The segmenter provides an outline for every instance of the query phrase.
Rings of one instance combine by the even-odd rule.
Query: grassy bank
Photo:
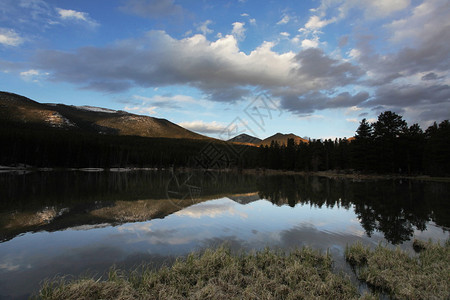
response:
[[[398,249],[393,250],[380,246],[372,250],[360,244],[356,244],[347,248],[345,255],[348,262],[355,267],[358,278],[366,282],[371,286],[384,292],[396,299],[450,299],[450,241],[447,241],[444,246],[430,242],[426,243],[416,240],[413,245],[415,250],[420,252],[417,257],[411,257],[405,252]]]
[[[155,271],[147,270],[126,275],[116,271],[111,271],[107,280],[82,279],[70,282],[47,282],[40,291],[40,298],[45,299],[196,299],[300,299],[304,298],[341,299],[355,299],[359,298],[357,290],[348,279],[341,275],[331,273],[332,261],[330,256],[307,248],[294,251],[289,254],[267,250],[250,254],[233,255],[228,249],[222,247],[215,250],[208,250],[201,254],[190,254],[186,258],[177,260],[173,266]]]
[[[251,253],[232,254],[229,249],[222,247],[215,250],[208,249],[203,253],[194,253],[179,259],[170,267],[164,267],[156,271],[148,269],[127,273],[116,270],[110,271],[106,280],[87,278],[70,281],[59,280],[46,282],[40,290],[38,298],[43,299],[379,299],[371,293],[360,295],[356,287],[345,274],[336,274],[332,272],[333,261],[328,253],[324,254],[308,248],[293,251],[288,254],[270,250]],[[412,258],[400,250],[391,250],[381,246],[372,251],[359,243],[346,248],[346,258],[355,267],[359,278],[395,298],[404,299],[449,299],[450,270],[449,266],[450,242],[444,246],[428,243],[415,244],[421,249],[420,257]]]

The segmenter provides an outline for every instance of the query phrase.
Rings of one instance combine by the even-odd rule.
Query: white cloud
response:
[[[155,109],[158,107],[152,106],[153,107],[139,106],[126,106],[125,105],[124,110],[128,112],[133,112],[139,114],[156,115],[157,113]]]
[[[242,13],[241,16],[244,17],[249,17],[249,14],[247,13]]]
[[[279,25],[286,24],[290,21],[290,17],[288,15],[284,15],[282,19],[275,24]]]
[[[57,13],[58,11],[59,17],[63,20],[72,20],[85,22],[87,24],[94,27],[99,25],[98,23],[90,18],[88,13],[67,9],[56,8]]]
[[[355,118],[347,118],[346,121],[348,122],[355,123],[359,123],[359,120]]]
[[[303,49],[312,48],[317,48],[319,46],[319,42],[317,37],[313,39],[306,39],[302,40],[301,45]]]
[[[331,23],[335,22],[335,19],[323,20],[322,20],[317,16],[311,16],[307,23],[305,24],[305,28],[308,30],[319,30],[324,27]]]
[[[255,25],[256,23],[256,19],[254,18],[250,18],[252,19],[249,19],[250,24]]]
[[[355,48],[351,49],[348,53],[348,56],[353,59],[357,60],[361,55],[361,51]]]
[[[178,123],[178,125],[187,129],[193,131],[201,133],[211,133],[209,134],[221,133],[225,130],[226,126],[215,121],[207,123],[200,120],[194,120],[196,121]]]
[[[289,37],[291,35],[287,32],[281,32],[280,35],[285,37]]]
[[[231,25],[233,25],[232,33],[236,38],[238,40],[243,40],[245,37],[245,33],[246,29],[244,27],[245,23],[239,22],[235,22]]]
[[[0,28],[0,44],[2,44],[6,46],[18,46],[23,43],[24,39],[18,35],[15,31],[16,30],[5,28]]]
[[[21,75],[22,79],[26,81],[39,82],[38,78],[42,76],[46,76],[50,74],[46,72],[44,73],[34,69],[31,69],[27,71],[20,72],[20,77]]]
[[[212,24],[212,22],[211,20],[207,20],[204,22],[199,26],[197,28],[198,31],[202,32],[203,35],[206,35],[214,32],[215,31],[207,27]]]

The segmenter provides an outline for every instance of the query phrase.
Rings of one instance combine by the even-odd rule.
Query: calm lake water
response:
[[[267,246],[289,250],[295,247],[309,246],[325,250],[329,249],[336,261],[336,269],[350,271],[343,258],[345,246],[358,241],[374,246],[381,242],[411,250],[412,239],[443,241],[449,238],[450,218],[449,192],[450,184],[446,183],[398,180],[370,181],[333,180],[319,177],[242,175],[227,173],[189,173],[176,174],[154,171],[112,172],[66,172],[0,173],[0,298],[24,298],[37,290],[42,280],[60,275],[101,275],[113,265],[132,270],[144,261],[156,267],[172,262],[175,257],[189,252],[227,243],[232,249],[241,250],[261,249]]]

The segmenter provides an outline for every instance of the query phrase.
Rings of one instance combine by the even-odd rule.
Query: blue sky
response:
[[[363,117],[373,121],[381,111],[391,110],[403,115],[410,125],[418,122],[424,129],[433,122],[450,118],[450,2],[446,0],[376,0],[259,1],[253,0],[219,1],[134,0],[2,0],[0,11],[0,90],[21,94],[40,102],[98,106],[166,119],[190,129],[213,137],[228,138],[232,132],[252,134],[262,138],[280,132],[315,138],[351,137]]]

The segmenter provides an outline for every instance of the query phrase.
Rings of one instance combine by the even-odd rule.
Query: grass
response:
[[[414,249],[420,253],[417,257],[412,257],[398,248],[392,250],[380,245],[373,250],[358,243],[347,248],[345,255],[348,262],[355,267],[358,278],[366,282],[371,286],[384,292],[396,299],[450,299],[450,239],[442,247],[440,244],[426,243],[416,240],[413,244]]]
[[[308,248],[298,249],[288,253],[266,249],[258,252],[234,254],[226,246],[190,254],[186,257],[177,259],[172,266],[153,270],[147,267],[129,273],[119,270],[111,269],[106,279],[81,278],[76,280],[68,281],[61,279],[45,282],[36,298],[43,299],[378,299],[381,292],[395,299],[450,299],[450,240],[444,245],[415,241],[413,245],[419,253],[416,258],[399,249],[390,249],[380,245],[373,250],[359,243],[347,247],[345,254],[347,260],[354,268],[359,279],[367,283],[376,292],[360,295],[356,286],[342,273],[336,274],[332,272],[333,261],[330,255]]]
[[[214,250],[207,250],[203,253],[194,253],[176,261],[171,267],[164,267],[156,271],[147,269],[126,274],[117,270],[110,270],[107,280],[96,280],[87,278],[68,282],[62,280],[45,283],[37,296],[42,299],[356,299],[360,298],[356,288],[344,274],[332,274],[332,259],[328,253],[324,254],[309,248],[300,249],[287,254],[283,252],[268,250],[246,254],[232,254],[228,248],[221,247]],[[370,299],[369,295],[364,295],[364,299]]]

